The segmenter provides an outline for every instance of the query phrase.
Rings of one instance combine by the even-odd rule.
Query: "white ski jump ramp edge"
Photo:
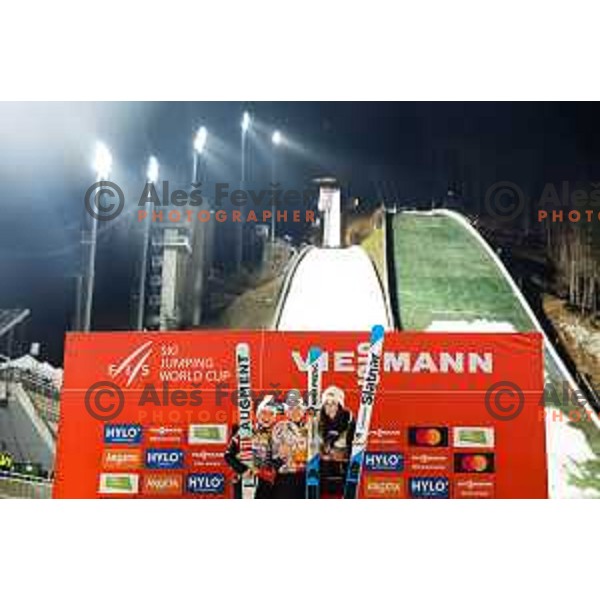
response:
[[[595,458],[581,432],[556,419],[553,409],[547,408],[545,421],[548,468],[548,476],[549,494],[551,498],[583,498],[591,496],[569,483],[570,468],[575,461]],[[462,214],[446,209],[436,209],[431,211],[405,211],[415,214],[435,216],[440,215],[451,218],[461,224],[478,242],[491,259],[510,286],[512,291],[538,332],[543,336],[544,347],[556,365],[561,375],[574,392],[580,389],[545,333],[535,314],[505,266],[487,242]],[[600,430],[600,419],[593,410],[586,410],[594,424]],[[587,409],[586,402],[580,402],[580,396],[576,395],[577,401],[581,403],[583,409]]]
[[[387,307],[385,295],[373,264],[366,252],[359,245],[346,248],[310,248],[291,269],[288,286],[284,286],[283,296],[276,315],[274,328],[283,331],[370,331],[373,325],[380,324],[389,331],[393,326]]]

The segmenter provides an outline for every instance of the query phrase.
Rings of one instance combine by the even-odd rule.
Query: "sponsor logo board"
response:
[[[223,462],[223,452],[214,452],[203,450],[188,452],[189,464],[190,467],[201,466],[222,466]]]
[[[436,454],[428,452],[411,453],[408,458],[409,467],[411,471],[439,471],[437,472],[450,470],[451,461],[450,456],[443,454]]]
[[[456,473],[495,473],[495,458],[493,453],[483,452],[463,452],[454,454],[454,469]]]
[[[369,451],[365,453],[364,462],[364,466],[365,470],[373,472],[400,472],[404,470],[404,456],[402,453],[394,452],[383,452]]]
[[[137,494],[139,490],[139,475],[132,473],[101,473],[98,491],[102,494]]]
[[[225,477],[223,473],[215,472],[197,472],[188,474],[186,478],[186,492],[194,494],[211,494],[220,495],[224,493],[225,483]]]
[[[490,448],[494,447],[495,439],[493,427],[453,427],[453,446],[459,448]]]
[[[390,477],[374,476],[366,475],[363,490],[363,498],[393,499],[404,498],[404,479],[401,477]]]
[[[227,441],[227,426],[223,424],[190,424],[188,431],[188,442],[190,445],[201,444],[225,444]]]
[[[138,469],[142,467],[142,453],[141,449],[135,448],[120,448],[116,449],[104,449],[102,457],[102,468],[105,470],[117,469],[132,470]]]
[[[104,425],[104,444],[140,444],[142,437],[142,427],[138,424],[125,423],[109,424],[108,423]]]
[[[492,478],[482,476],[477,478],[467,477],[457,477],[454,481],[454,497],[459,498],[470,498],[477,499],[494,498],[495,494],[495,484]]]
[[[154,469],[182,469],[184,465],[184,454],[181,449],[171,448],[151,448],[146,450],[146,458],[145,463],[147,468]]]
[[[184,440],[184,428],[182,427],[161,425],[162,426],[154,426],[147,429],[147,439],[149,443],[162,443],[181,444]]]
[[[435,448],[436,447],[448,447],[448,440],[449,436],[447,427],[431,426],[421,426],[417,427],[410,427],[408,432],[409,444],[410,446]]]
[[[442,499],[449,498],[449,481],[447,477],[411,477],[409,480],[409,493],[412,498],[429,499]]]
[[[181,495],[183,490],[183,475],[177,474],[149,473],[142,478],[142,492],[147,495],[166,496],[172,495],[177,496]]]

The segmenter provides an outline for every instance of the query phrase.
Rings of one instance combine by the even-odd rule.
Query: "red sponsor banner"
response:
[[[54,492],[56,497],[150,497],[229,498],[240,494],[240,473],[247,468],[239,453],[236,360],[236,344],[248,344],[253,407],[252,470],[257,479],[255,498],[304,497],[307,448],[307,372],[309,349],[317,345],[322,351],[322,405],[319,412],[320,488],[322,497],[341,497],[369,346],[369,333],[303,333],[220,331],[68,334]],[[544,422],[538,418],[543,386],[542,341],[537,334],[461,334],[396,332],[385,335],[380,374],[358,495],[367,498],[536,498],[547,496]]]

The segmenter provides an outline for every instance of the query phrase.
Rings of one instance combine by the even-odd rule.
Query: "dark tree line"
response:
[[[551,222],[546,224],[546,234],[547,252],[555,270],[555,284],[557,293],[568,301],[570,305],[583,315],[596,317],[600,317],[600,223],[572,222]]]

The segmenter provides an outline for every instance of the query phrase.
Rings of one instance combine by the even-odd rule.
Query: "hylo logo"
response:
[[[148,468],[159,469],[179,469],[183,468],[184,456],[183,451],[179,449],[148,449],[146,452],[146,465]]]
[[[364,466],[367,471],[378,472],[376,471],[389,472],[401,472],[404,468],[404,458],[403,454],[394,452],[366,452],[364,460]]]
[[[449,498],[449,480],[445,477],[417,477],[409,479],[409,484],[410,493],[412,498],[425,498],[438,499]]]
[[[138,444],[141,442],[142,426],[138,424],[104,424],[104,443]]]
[[[225,478],[223,473],[192,473],[187,475],[187,490],[189,493],[202,494],[222,494],[224,490]]]

